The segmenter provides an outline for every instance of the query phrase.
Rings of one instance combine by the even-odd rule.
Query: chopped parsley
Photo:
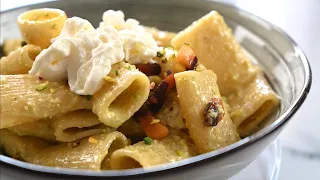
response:
[[[185,45],[190,46],[191,46],[191,44],[186,42],[184,42]]]
[[[147,145],[151,145],[152,143],[152,139],[150,137],[146,137],[143,139],[145,144]]]
[[[48,87],[48,81],[44,82],[46,83],[42,83],[37,86],[35,90],[37,91],[41,91],[47,89]]]
[[[56,24],[55,24],[51,27],[54,29],[56,29]]]

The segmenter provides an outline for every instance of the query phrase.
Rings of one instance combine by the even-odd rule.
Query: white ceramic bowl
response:
[[[246,51],[252,56],[253,60],[259,63],[265,71],[266,76],[270,83],[281,98],[281,106],[275,115],[265,121],[271,122],[258,132],[236,143],[224,148],[174,163],[157,166],[147,169],[143,168],[119,171],[94,171],[47,167],[26,163],[1,155],[0,166],[2,176],[14,179],[30,178],[35,180],[40,179],[96,179],[103,177],[108,179],[207,179],[225,179],[231,177],[249,164],[278,136],[284,126],[290,119],[303,103],[311,87],[311,70],[308,62],[303,52],[291,38],[279,28],[260,18],[231,5],[211,1],[175,0],[155,0],[151,1],[141,0],[100,0],[69,0],[65,1],[52,2],[23,7],[1,13],[1,37],[6,39],[20,36],[16,23],[16,19],[19,14],[30,9],[47,7],[58,8],[66,11],[68,17],[79,16],[88,20],[97,26],[101,19],[102,13],[108,9],[123,10],[126,16],[138,19],[143,25],[155,26],[163,30],[178,31],[183,29],[202,16],[212,10],[217,10],[224,17],[226,22],[232,29],[237,39]]]

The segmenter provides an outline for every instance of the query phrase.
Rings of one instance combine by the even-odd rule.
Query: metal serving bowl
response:
[[[125,15],[139,20],[142,24],[157,27],[164,30],[175,31],[180,31],[199,18],[212,10],[217,10],[224,17],[226,22],[232,29],[236,38],[253,59],[265,70],[265,74],[270,83],[281,98],[281,106],[276,114],[267,119],[267,123],[260,131],[233,144],[224,148],[177,162],[161,165],[146,169],[141,168],[137,169],[118,171],[91,171],[49,167],[30,164],[1,155],[0,166],[2,176],[14,179],[28,178],[33,179],[91,179],[104,177],[110,179],[217,179],[224,179],[232,176],[244,168],[251,162],[278,136],[285,124],[289,121],[305,100],[311,87],[311,70],[306,57],[301,49],[287,34],[277,27],[258,17],[231,5],[211,1],[177,0],[155,0],[151,1],[141,0],[67,0],[33,5],[6,11],[1,13],[1,35],[3,39],[15,38],[20,36],[16,23],[16,19],[19,14],[30,9],[48,7],[63,9],[67,13],[68,17],[77,16],[87,19],[96,26],[101,20],[102,13],[109,9],[120,10],[124,11]]]

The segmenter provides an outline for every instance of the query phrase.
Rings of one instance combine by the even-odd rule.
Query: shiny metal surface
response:
[[[146,1],[138,0],[133,1],[125,0],[92,1],[80,0],[68,0],[70,1],[53,2],[17,9],[13,11],[8,11],[1,14],[1,34],[2,38],[11,38],[19,36],[18,30],[15,24],[15,20],[18,14],[29,9],[44,7],[54,7],[62,9],[66,11],[69,17],[75,15],[86,18],[96,26],[101,19],[101,14],[108,9],[120,9],[124,11],[127,17],[132,17],[137,19],[143,24],[173,31],[179,31],[212,9],[218,10],[224,17],[229,26],[232,28],[237,39],[252,57],[265,69],[267,77],[282,99],[282,103],[276,121],[259,132],[232,145],[222,149],[175,163],[160,166],[152,168],[146,170],[140,169],[121,171],[98,172],[73,170],[58,168],[54,168],[32,165],[0,155],[1,162],[37,171],[65,174],[88,176],[124,176],[145,173],[159,172],[171,168],[175,168],[175,172],[179,171],[178,167],[191,170],[195,168],[199,165],[204,166],[218,159],[222,159],[231,154],[248,149],[254,144],[256,148],[251,148],[253,156],[249,158],[244,164],[249,164],[253,159],[260,152],[277,136],[281,129],[279,127],[289,120],[305,99],[309,91],[311,83],[311,71],[307,60],[304,54],[300,48],[293,40],[277,27],[253,15],[243,11],[233,6],[227,5],[221,3],[208,1],[201,1],[197,2],[190,0],[183,1],[181,0]],[[226,160],[223,165],[228,165]]]

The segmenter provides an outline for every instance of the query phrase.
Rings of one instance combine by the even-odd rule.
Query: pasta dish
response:
[[[231,30],[218,12],[212,11],[178,33],[164,31],[142,25],[135,19],[126,19],[122,11],[109,10],[103,13],[101,22],[96,29],[88,20],[78,17],[67,17],[65,12],[58,9],[44,8],[31,10],[20,14],[17,19],[22,39],[6,39],[3,44],[3,56],[0,61],[1,84],[0,89],[1,110],[0,129],[0,146],[5,155],[30,163],[47,166],[95,170],[109,170],[148,167],[177,161],[225,147],[257,131],[264,119],[275,111],[279,105],[279,99],[266,80],[262,68],[251,62],[248,56],[233,36]]]

